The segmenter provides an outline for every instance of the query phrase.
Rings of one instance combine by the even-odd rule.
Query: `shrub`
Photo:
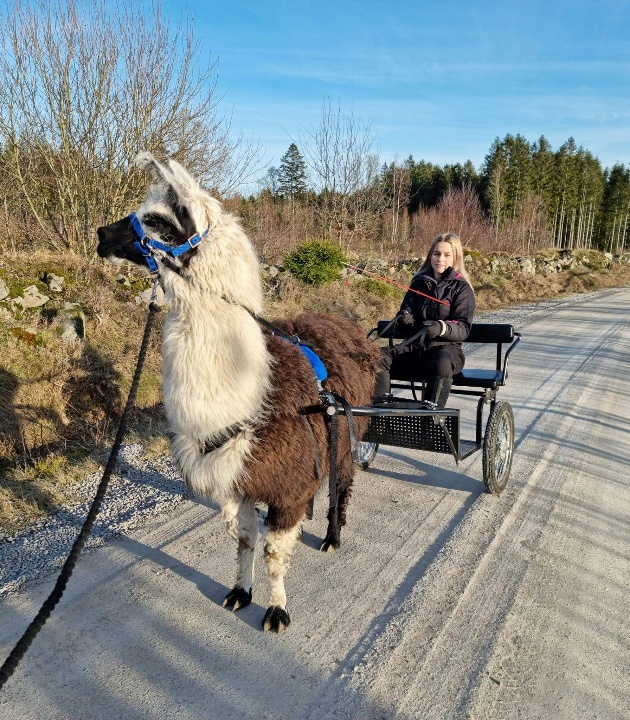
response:
[[[341,249],[329,242],[313,240],[303,243],[284,257],[284,266],[293,275],[300,280],[311,285],[321,285],[340,278],[340,272],[346,259]]]
[[[359,288],[369,294],[372,294],[382,298],[394,297],[400,294],[400,289],[381,280],[369,277],[362,277],[356,282]]]

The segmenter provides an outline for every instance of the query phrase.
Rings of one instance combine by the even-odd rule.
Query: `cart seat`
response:
[[[494,370],[470,369],[471,370],[464,369],[453,377],[453,385],[467,387],[475,387],[491,389],[496,389],[503,384],[503,372]]]

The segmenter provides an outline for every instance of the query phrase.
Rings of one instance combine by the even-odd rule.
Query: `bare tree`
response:
[[[350,242],[355,234],[363,232],[366,226],[382,213],[386,206],[385,194],[378,177],[380,159],[373,149],[375,140],[369,125],[355,118],[354,113],[345,116],[339,107],[335,109],[328,100],[323,103],[319,125],[301,133],[301,144],[310,173],[311,184],[320,195],[319,207],[323,230],[327,237],[336,239],[339,243]]]
[[[389,197],[390,207],[389,212],[391,219],[390,244],[393,249],[398,243],[399,228],[401,219],[405,220],[408,216],[408,208],[410,199],[411,175],[408,164],[399,165],[396,159],[391,164],[384,176],[384,179],[387,183],[387,193]]]
[[[29,0],[5,5],[3,34],[0,38],[0,71],[4,79],[0,88],[0,139],[3,169],[20,195],[21,206],[13,211],[29,214],[37,226],[36,237],[55,249],[70,249],[84,253],[92,252],[94,227],[124,212],[135,199],[138,177],[127,169],[140,149],[178,158],[209,186],[226,194],[253,173],[260,153],[256,145],[232,134],[230,119],[220,112],[217,88],[217,61],[212,61],[194,36],[190,23],[172,24],[163,18],[158,3],[148,11],[135,0],[122,0],[114,4],[101,0],[86,4],[73,0]]]

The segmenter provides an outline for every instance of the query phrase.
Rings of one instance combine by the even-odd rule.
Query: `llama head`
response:
[[[198,182],[178,163],[172,160],[160,164],[150,153],[141,153],[136,160],[137,165],[151,174],[152,180],[145,201],[133,214],[97,230],[98,238],[97,254],[112,261],[126,261],[147,268],[147,247],[151,247],[151,257],[159,262],[158,266],[165,289],[175,292],[179,283],[188,284],[186,280],[192,281],[196,287],[208,287],[213,291],[242,303],[249,297],[249,307],[259,306],[263,294],[258,299],[259,270],[258,263],[250,243],[234,217],[224,211],[220,203],[201,188]],[[195,244],[203,236],[203,242]]]

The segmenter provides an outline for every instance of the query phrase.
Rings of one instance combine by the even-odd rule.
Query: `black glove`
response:
[[[396,332],[404,337],[410,337],[414,332],[414,326],[415,320],[409,309],[406,308],[397,314],[397,317],[395,327]]]
[[[440,336],[445,328],[446,330],[445,323],[438,321],[424,321],[423,324],[427,329],[426,337],[430,339],[434,339]]]
[[[409,309],[405,308],[401,313],[397,321],[398,324],[402,326],[408,326],[409,328],[415,324],[415,320]]]

